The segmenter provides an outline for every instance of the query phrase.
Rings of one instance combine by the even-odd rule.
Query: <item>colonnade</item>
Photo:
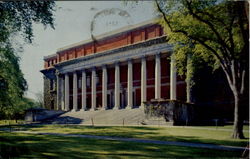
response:
[[[57,79],[57,109],[61,109],[66,111],[70,111],[69,103],[70,105],[69,86],[69,73],[64,73],[64,82],[62,82],[62,79],[58,74]],[[133,108],[133,63],[131,59],[128,60],[127,75],[128,73],[127,80],[127,104],[126,108]],[[141,59],[141,106],[147,99],[147,63],[146,58],[144,55]],[[161,98],[161,57],[159,53],[155,55],[155,99]],[[113,109],[120,109],[120,67],[119,62],[115,62],[115,83],[114,94],[115,104]],[[107,66],[103,64],[102,69],[102,109],[108,109],[107,98],[107,87],[108,83],[107,78]],[[176,98],[176,70],[173,58],[171,58],[170,71],[170,99],[175,100]],[[96,69],[95,67],[91,69],[91,110],[96,110],[96,102],[97,104],[96,98],[97,94],[96,93]],[[86,83],[87,83],[86,74],[86,69],[81,70],[82,74],[81,95],[82,94],[81,98],[82,104],[81,110],[87,110],[86,94],[87,90]],[[77,79],[77,73],[75,70],[73,73],[73,111],[76,111],[78,108],[78,103],[77,99],[78,93],[77,88],[78,84]],[[60,87],[60,83],[61,83],[65,86]]]

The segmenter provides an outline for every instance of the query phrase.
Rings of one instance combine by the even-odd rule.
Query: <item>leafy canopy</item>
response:
[[[20,34],[27,43],[31,43],[34,37],[33,32],[33,23],[42,23],[45,27],[48,26],[54,28],[54,19],[53,15],[55,3],[51,1],[22,1],[18,2],[12,1],[2,1],[0,4],[0,118],[7,117],[9,118],[14,115],[17,110],[21,108],[20,104],[23,103],[23,97],[24,92],[27,88],[27,84],[19,65],[20,58],[18,54],[20,50],[15,50],[12,43],[12,39],[16,37],[17,34]]]
[[[241,27],[239,23],[236,22],[240,20],[236,15],[237,11],[234,4],[230,2],[221,0],[203,0],[205,1],[197,0],[170,0],[166,1],[157,1],[157,4],[165,15],[165,18],[161,18],[160,23],[164,27],[169,39],[169,42],[175,45],[175,56],[180,74],[184,74],[186,68],[185,62],[189,54],[193,56],[200,57],[206,61],[211,66],[215,69],[219,68],[219,66],[229,64],[230,59],[234,58],[238,60],[242,60],[241,55],[242,51],[245,46],[245,42],[241,32]],[[245,30],[248,24],[244,24]],[[167,18],[168,23],[165,22]]]

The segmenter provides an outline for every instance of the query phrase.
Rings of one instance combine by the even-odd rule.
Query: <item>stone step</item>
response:
[[[110,110],[106,110],[86,111],[73,111],[67,112],[61,115],[53,120],[52,123],[57,124],[75,124],[92,125],[92,120],[94,124],[95,125],[99,125],[97,124],[104,125],[162,125],[167,124],[164,118],[155,118],[149,119],[145,116],[143,108],[136,108],[134,109],[128,109]]]

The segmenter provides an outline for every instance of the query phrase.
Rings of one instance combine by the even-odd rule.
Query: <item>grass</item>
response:
[[[218,127],[214,126],[194,126],[197,128],[209,128],[219,129],[223,130],[221,129],[232,130],[233,129],[233,125],[225,125],[223,126],[216,126]],[[249,125],[244,125],[243,130],[248,131],[249,131]]]
[[[224,151],[205,149],[184,147],[174,146],[160,145],[140,143],[124,142],[120,141],[112,141],[81,138],[65,137],[54,136],[46,135],[36,135],[17,133],[9,133],[0,131],[0,158],[67,158],[99,158],[103,159],[108,158],[122,159],[137,158],[201,158],[239,158],[242,152],[238,152]]]
[[[24,124],[24,120],[0,120],[0,125],[7,125],[20,124]]]
[[[70,125],[39,125],[35,126],[15,126],[15,128],[19,128],[31,131],[42,132],[60,133],[67,134],[84,134],[88,135],[109,136],[122,137],[135,138],[150,139],[166,141],[176,141],[189,142],[204,143],[221,145],[236,146],[240,146],[245,147],[248,143],[248,139],[230,139],[231,131],[227,131],[218,129],[210,129],[212,130],[203,129],[179,127],[135,127],[129,126],[131,127],[111,126],[99,126],[91,127],[93,126]],[[249,138],[249,133],[244,131],[245,137]]]

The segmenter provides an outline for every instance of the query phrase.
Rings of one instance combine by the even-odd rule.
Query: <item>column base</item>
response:
[[[133,106],[126,106],[125,110],[126,109],[133,109]]]
[[[76,112],[77,110],[76,109],[72,109],[71,112]]]
[[[142,104],[138,107],[144,107],[146,105],[144,103],[140,103]]]
[[[103,107],[99,110],[108,110],[108,108]]]
[[[144,109],[144,105],[142,105],[137,108],[139,109]]]
[[[86,109],[80,109],[80,111],[86,111]]]
[[[90,111],[95,111],[97,109],[91,108]]]
[[[121,108],[117,107],[114,107],[113,110],[119,110]]]

